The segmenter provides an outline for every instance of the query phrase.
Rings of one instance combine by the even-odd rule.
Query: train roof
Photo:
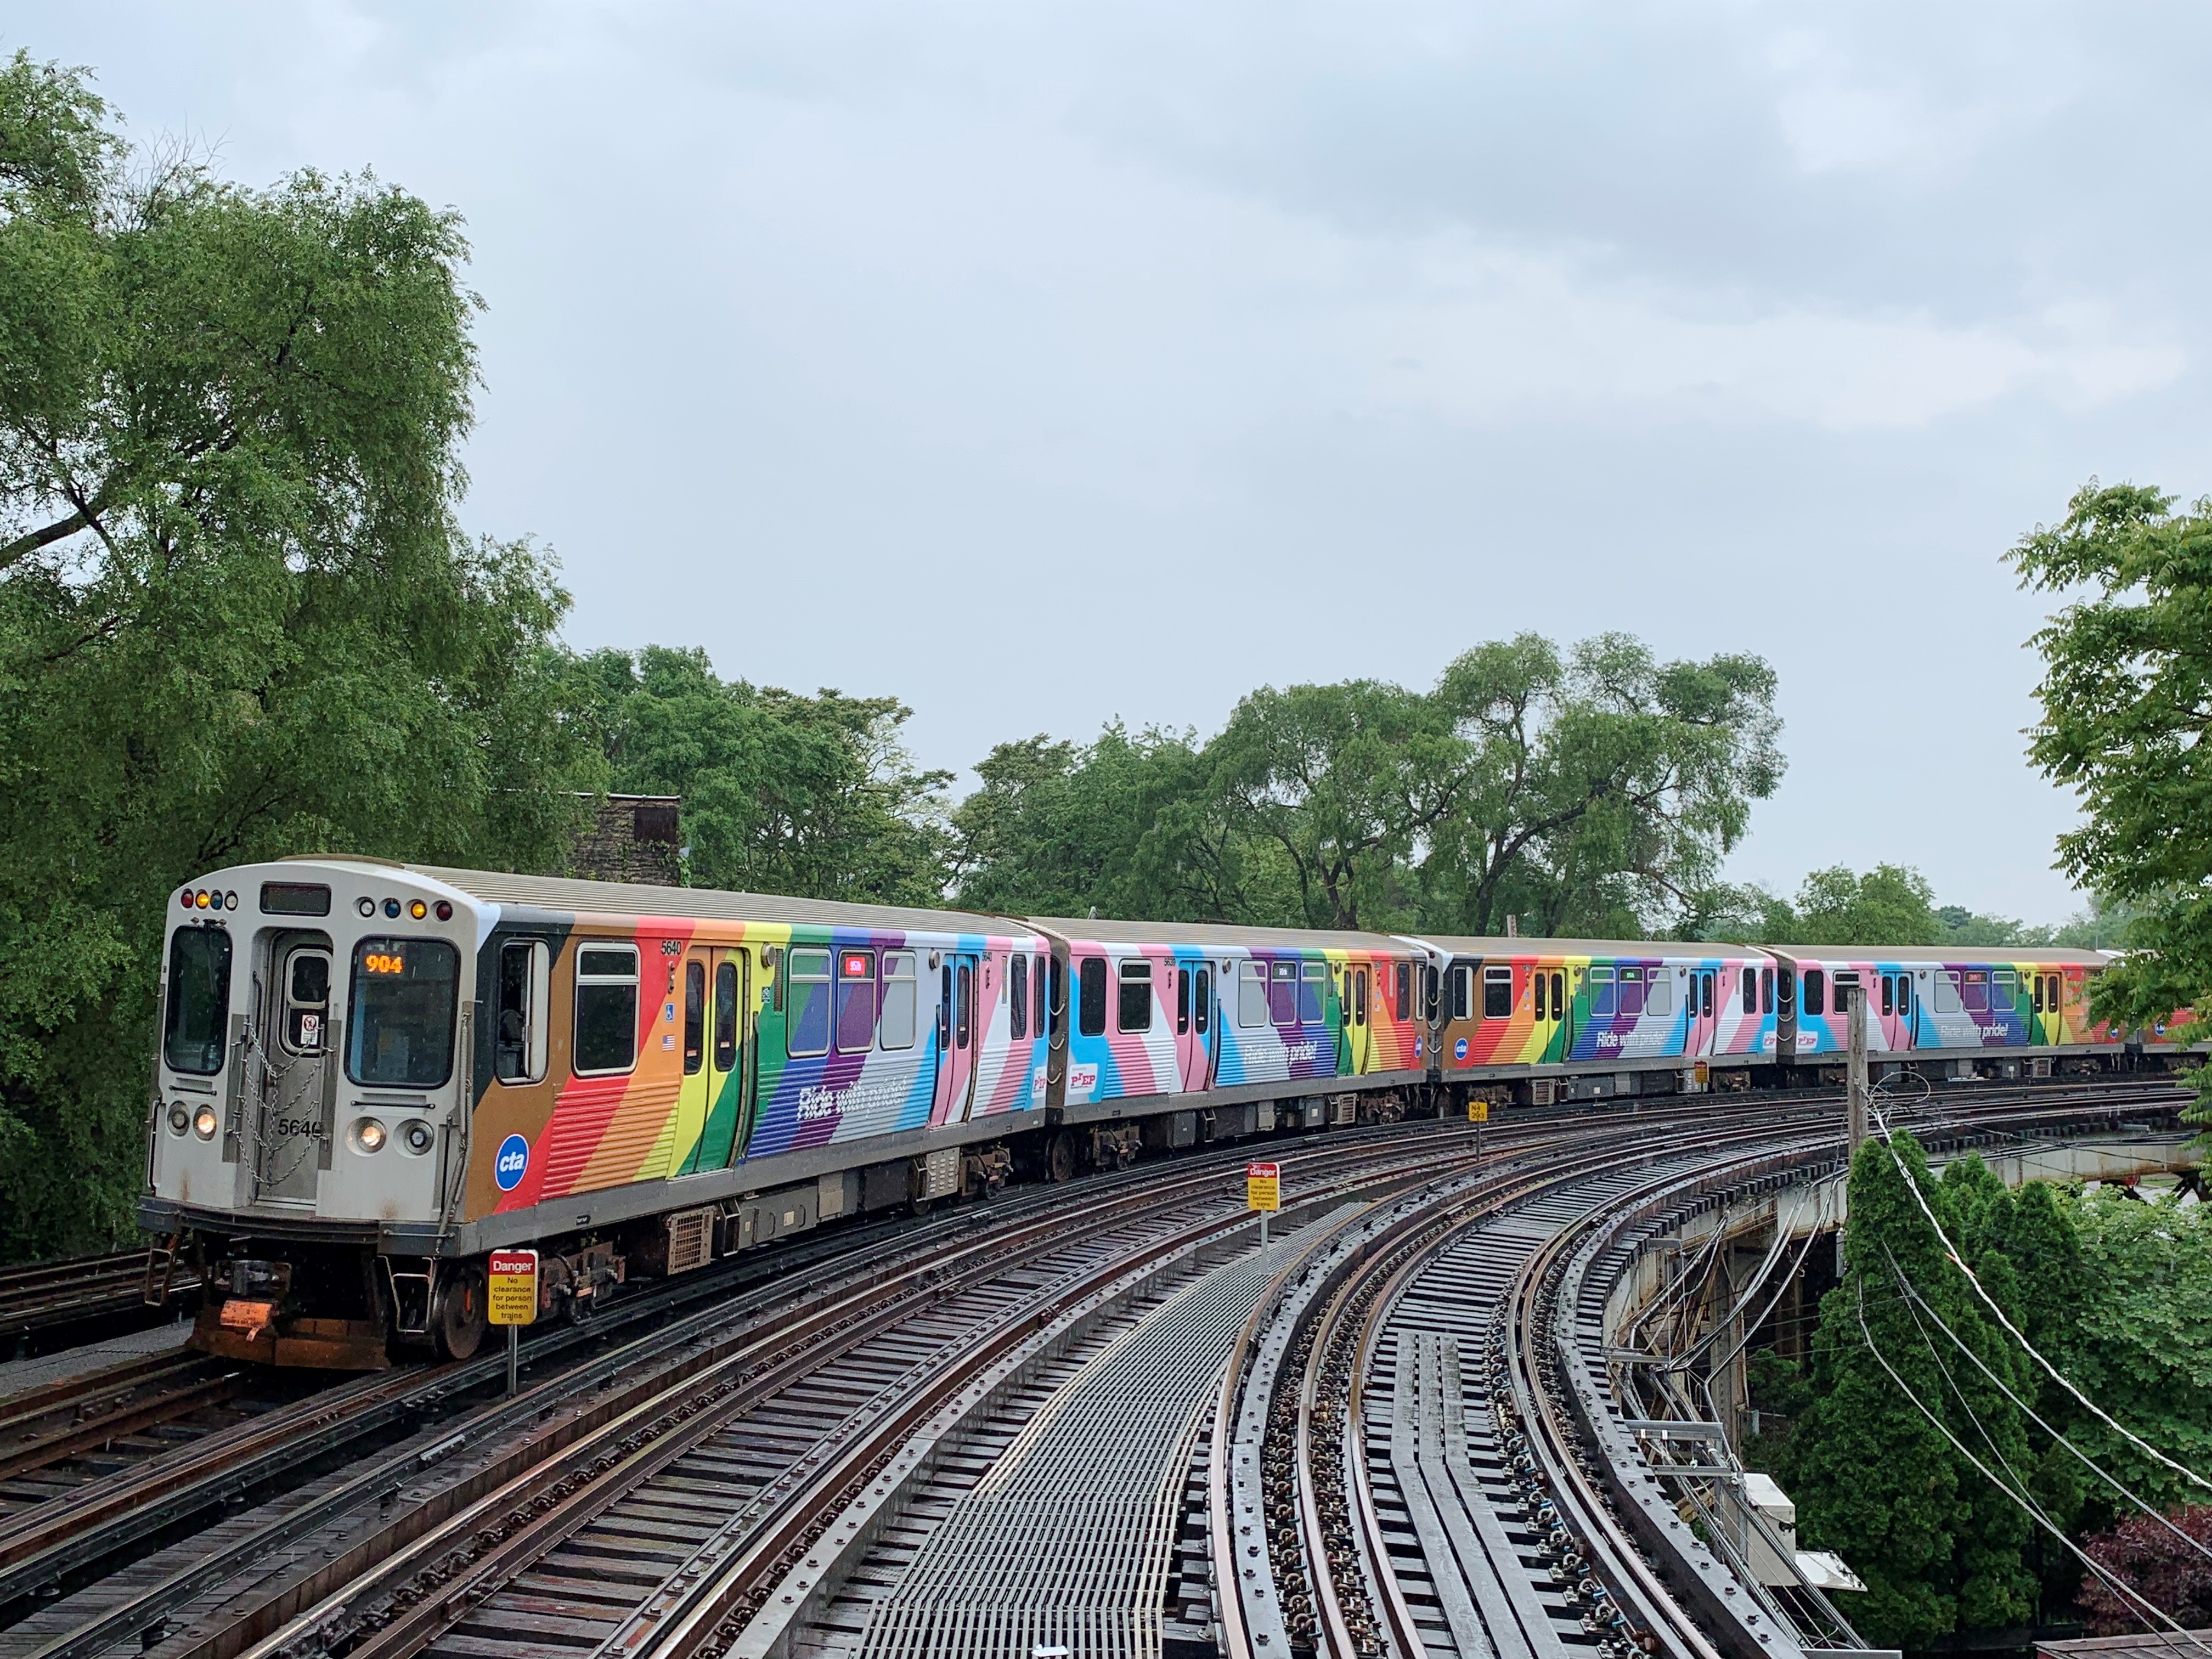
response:
[[[2091,951],[2039,949],[2009,945],[1900,946],[1890,945],[1776,945],[1764,948],[1788,961],[1883,961],[1950,964],[1986,963],[2004,965],[2016,963],[2051,967],[2075,966],[2101,968],[2109,961],[2105,953]]]
[[[1404,940],[1366,931],[1273,928],[1216,922],[1141,921],[1114,919],[1029,917],[1031,925],[1069,939],[1107,945],[1163,943],[1206,947],[1255,945],[1273,947],[1405,952],[1407,947]]]
[[[399,866],[448,884],[467,895],[492,903],[525,905],[553,911],[665,916],[849,927],[860,929],[1010,937],[1030,932],[1025,924],[1007,917],[967,912],[830,901],[717,890],[531,876],[410,864]]]
[[[1511,957],[1534,956],[1569,956],[1644,957],[1704,957],[1730,954],[1758,957],[1760,948],[1719,942],[1661,940],[1622,941],[1532,936],[1489,937],[1423,934],[1415,937],[1454,956]]]

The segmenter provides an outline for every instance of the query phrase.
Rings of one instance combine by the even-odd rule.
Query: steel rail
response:
[[[1220,1186],[1222,1171],[1212,1167],[1186,1170],[1167,1182],[1121,1181],[1089,1194],[1072,1212],[1065,1200],[1041,1196],[1030,1207],[1036,1216],[1010,1231],[1006,1227],[986,1231],[948,1256],[939,1244],[915,1251],[903,1278],[940,1291],[964,1258],[1000,1273],[1022,1258],[1007,1255],[1017,1242],[1036,1250],[1056,1248],[1066,1240],[1072,1224],[1093,1213],[1103,1225],[1122,1224],[1133,1213],[1170,1209]],[[150,1589],[98,1623],[103,1632],[146,1626],[164,1604],[173,1607],[188,1590],[204,1587],[228,1567],[210,1562]],[[1353,1164],[1405,1158],[1403,1130],[1381,1140],[1338,1139],[1287,1160],[1301,1176],[1316,1159]],[[274,1616],[280,1618],[302,1605],[303,1594],[329,1590],[339,1563],[313,1577],[304,1593],[287,1593]],[[89,1652],[94,1627],[40,1651],[58,1659],[64,1653]],[[358,1482],[317,1507],[319,1520],[359,1499]],[[208,1658],[238,1650],[244,1641],[230,1637],[192,1650]],[[868,1276],[868,1294],[882,1297],[889,1275],[881,1270]],[[268,1542],[258,1536],[225,1553],[229,1560]],[[289,1516],[270,1525],[296,1534],[299,1525]],[[362,1554],[366,1547],[347,1553],[348,1563]],[[409,1525],[428,1524],[410,1514]],[[819,1353],[808,1356],[808,1364],[820,1363]],[[504,1407],[487,1408],[504,1417]]]

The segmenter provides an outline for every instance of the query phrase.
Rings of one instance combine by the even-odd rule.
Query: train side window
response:
[[[1043,1026],[1048,1036],[1057,1031],[1064,1039],[1066,1007],[1066,964],[1064,957],[1054,956],[1048,958],[1049,982],[1048,1021]]]
[[[2044,1011],[2045,1003],[2044,992],[2045,981],[2043,975],[2030,975],[2031,994],[2031,1011],[2039,1013]]]
[[[875,1045],[876,983],[873,951],[846,950],[839,951],[836,1000],[836,1045],[841,1054],[863,1054],[872,1051]]]
[[[1486,1020],[1509,1018],[1511,1012],[1513,969],[1509,966],[1494,966],[1483,969],[1483,1017]]]
[[[550,951],[543,941],[513,941],[501,945],[495,1018],[495,1073],[501,1081],[513,1085],[541,1081],[546,1072],[548,1042],[544,1012],[547,1005],[550,975]]]
[[[2016,1010],[2018,1000],[2018,975],[2014,969],[1996,969],[1990,975],[1990,1011],[2008,1013]]]
[[[738,962],[733,958],[726,958],[716,964],[714,984],[714,1000],[712,1061],[714,1072],[725,1074],[734,1069],[738,1053],[739,1022]]]
[[[1645,986],[1644,970],[1640,967],[1625,966],[1618,969],[1619,986],[1618,1012],[1622,1017],[1637,1018],[1645,1012]]]
[[[1715,974],[1710,971],[1701,974],[1701,1017],[1707,1019],[1713,1018],[1715,1012]]]
[[[1037,1036],[1043,1037],[1048,1034],[1047,1004],[1048,993],[1046,958],[1041,956],[1033,959],[1032,969],[1034,1030]]]
[[[1775,972],[1771,968],[1761,969],[1759,976],[1761,1012],[1765,1013],[1775,1012]]]
[[[1411,1018],[1412,963],[1400,963],[1395,966],[1395,1018],[1401,1023]]]
[[[1107,995],[1107,963],[1103,957],[1083,957],[1079,969],[1079,1033],[1085,1036],[1098,1036],[1105,1032]]]
[[[1644,991],[1644,1012],[1646,1015],[1661,1017],[1670,1016],[1673,1011],[1673,979],[1669,969],[1662,966],[1650,970]],[[1624,986],[1624,997],[1627,988]]]
[[[1363,967],[1358,970],[1356,976],[1354,1018],[1357,1025],[1364,1027],[1368,1022],[1369,1012],[1369,969]]]
[[[1548,976],[1540,970],[1533,975],[1533,1018],[1540,1022],[1548,1019],[1547,994]]]
[[[635,1065],[640,990],[639,957],[636,945],[580,945],[577,952],[574,1070],[579,1074],[628,1073]]]
[[[1200,965],[1195,972],[1194,988],[1194,1023],[1196,1032],[1202,1036],[1207,1033],[1211,1025],[1212,981],[1212,969],[1207,966]]]
[[[1899,1017],[1908,1016],[1912,1012],[1914,1005],[1913,981],[1909,974],[1900,974],[1897,984],[1897,1012]]]
[[[787,1052],[793,1057],[824,1054],[830,1047],[831,1020],[831,954],[827,949],[791,948],[786,951],[787,989]]]
[[[1967,970],[1963,975],[1960,988],[1960,994],[1965,1011],[1971,1013],[1989,1012],[1990,1003],[1988,976],[1984,971]]]
[[[1755,969],[1747,966],[1740,969],[1741,1012],[1747,1015],[1757,1012],[1757,977]]]
[[[1826,991],[1824,970],[1818,968],[1808,968],[1803,974],[1802,1012],[1808,1016],[1819,1016],[1824,1012]]]
[[[969,1046],[973,1031],[974,966],[969,960],[962,959],[957,969],[954,1042],[956,1048],[965,1049]]]
[[[1266,963],[1245,959],[1238,964],[1238,994],[1237,1022],[1240,1027],[1248,1029],[1265,1025],[1268,1019],[1268,994]]]
[[[1564,1020],[1569,1012],[1565,990],[1565,977],[1563,972],[1554,972],[1550,975],[1552,1017],[1554,1020]]]
[[[1117,1015],[1118,1030],[1126,1033],[1148,1032],[1152,1024],[1152,963],[1143,959],[1131,958],[1120,962],[1118,970],[1119,986]]]
[[[1028,1006],[1029,1000],[1028,981],[1029,958],[1025,956],[1015,955],[1011,957],[1008,966],[1009,1037],[1015,1042],[1024,1040],[1027,1035]]]
[[[915,951],[885,951],[881,961],[882,990],[878,1036],[881,1047],[886,1050],[910,1049],[915,1042],[918,1003],[918,987]]]
[[[1886,1017],[1894,1012],[1895,983],[1893,976],[1883,974],[1881,977],[1881,1012]]]
[[[684,1003],[683,1013],[683,1072],[687,1077],[700,1073],[705,1062],[707,977],[705,959],[695,956],[686,961],[684,971]]]
[[[1328,975],[1328,968],[1322,963],[1309,961],[1301,964],[1298,1016],[1301,1024],[1320,1024],[1324,1017],[1323,982]]]
[[[1588,970],[1587,977],[1591,1013],[1594,1017],[1612,1017],[1617,1011],[1617,988],[1612,967],[1594,967]]]
[[[1188,1033],[1191,1028],[1191,1006],[1192,975],[1189,968],[1179,966],[1175,969],[1176,989],[1176,1029],[1178,1035]]]
[[[1275,961],[1270,966],[1270,1013],[1273,1023],[1279,1026],[1295,1025],[1297,1017],[1297,979],[1298,963],[1295,961]]]
[[[1945,969],[1937,971],[1935,985],[1935,1011],[1938,1015],[1960,1012],[1962,1006],[1960,977],[1958,970]]]

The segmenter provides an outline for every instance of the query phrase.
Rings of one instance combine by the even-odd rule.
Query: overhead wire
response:
[[[2031,1358],[2084,1407],[2143,1453],[2207,1492],[2212,1492],[2212,1482],[2174,1460],[2123,1425],[2092,1400],[2028,1341],[1966,1263],[1893,1146],[1888,1125],[1877,1115],[1882,1132],[1882,1144],[1951,1261],[1957,1265],[1977,1295]]]
[[[2094,1574],[2112,1585],[2124,1601],[2136,1604],[2139,1616],[2147,1615],[2146,1622],[2162,1622],[2195,1652],[2212,1655],[2212,1649],[2135,1589],[2106,1576],[2106,1571],[2030,1503],[2021,1504],[2024,1512],[2051,1534]],[[1875,1342],[1862,1307],[1858,1320],[1868,1350],[1890,1379],[1949,1443],[1994,1486],[2021,1501],[1926,1403],[1893,1367]]]

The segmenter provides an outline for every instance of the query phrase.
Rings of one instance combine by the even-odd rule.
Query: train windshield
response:
[[[348,1076],[356,1083],[373,1086],[431,1088],[446,1083],[451,1070],[459,980],[459,953],[453,945],[439,940],[374,938],[362,940],[355,951],[346,1039]]]
[[[181,927],[173,938],[164,1031],[164,1053],[168,1066],[176,1072],[210,1076],[222,1069],[225,1046],[223,1029],[228,1008],[232,947],[229,933],[221,927]]]

